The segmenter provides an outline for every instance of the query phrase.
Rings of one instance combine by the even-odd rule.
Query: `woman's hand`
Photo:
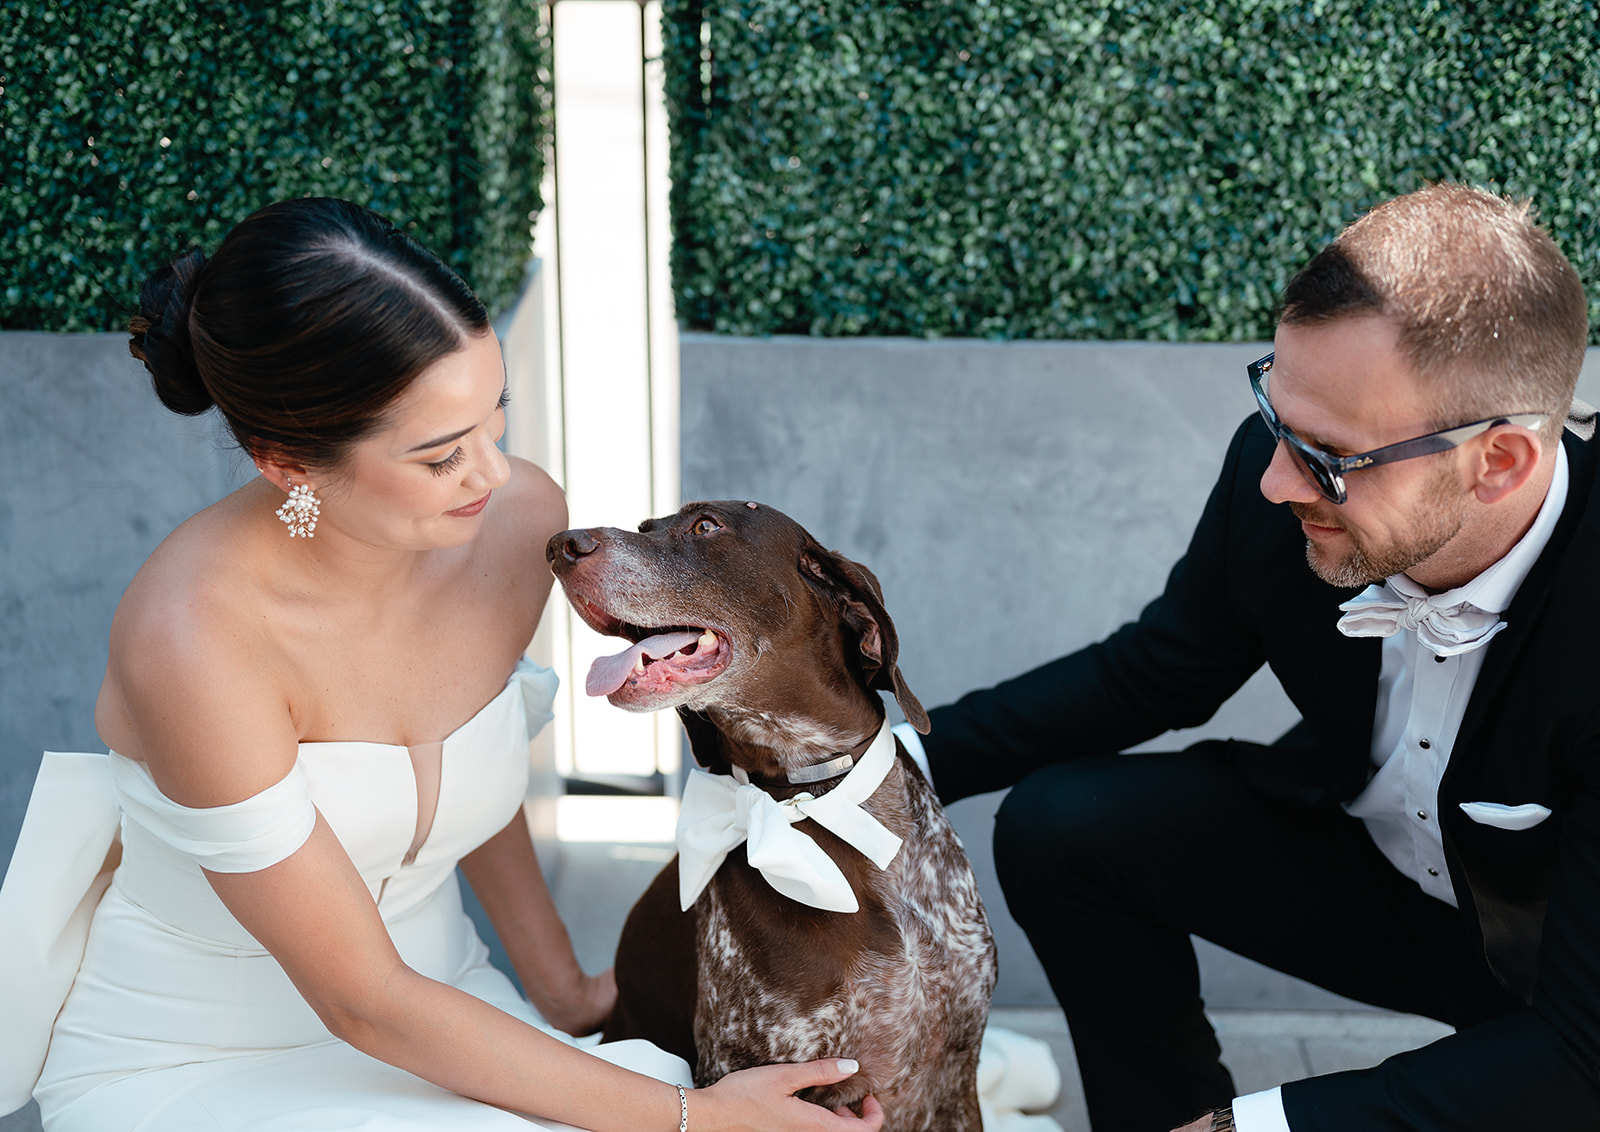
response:
[[[618,993],[613,968],[608,968],[597,975],[587,975],[580,971],[573,982],[559,991],[549,987],[547,998],[538,1005],[549,1024],[573,1036],[579,1037],[599,1031],[608,1019],[615,1005]]]
[[[697,1132],[717,1132],[722,1129],[767,1129],[806,1132],[877,1132],[883,1123],[884,1111],[872,1095],[865,1096],[859,1118],[843,1105],[831,1111],[793,1096],[796,1092],[811,1087],[838,1083],[854,1075],[859,1066],[853,1060],[825,1059],[800,1064],[763,1066],[732,1073],[705,1089],[690,1094],[689,1126]]]

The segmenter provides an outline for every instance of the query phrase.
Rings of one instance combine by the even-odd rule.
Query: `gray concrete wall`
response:
[[[789,512],[825,544],[865,563],[879,576],[900,635],[902,672],[926,706],[943,703],[1099,638],[1132,616],[1156,593],[1188,540],[1233,429],[1254,407],[1243,366],[1269,348],[1263,344],[995,343],[969,341],[746,339],[690,334],[681,345],[683,498],[750,498]],[[998,794],[959,802],[950,811],[980,874],[1002,954],[998,1004],[1031,1005],[1054,1001],[1025,938],[1006,913],[993,873],[990,832]],[[1203,945],[1202,962],[1208,1003],[1222,1007],[1334,1007],[1344,1001]],[[1270,674],[1262,672],[1205,727],[1150,744],[1170,748],[1215,735],[1270,740],[1293,722],[1293,711]],[[1600,369],[1592,350],[1580,390],[1593,402],[1600,393]]]
[[[231,489],[249,463],[226,446],[212,417],[181,418],[165,410],[155,398],[142,366],[128,354],[126,334],[0,333],[0,867],[8,863],[42,750],[104,750],[94,728],[93,705],[104,673],[109,622],[124,588],[146,556],[183,519]]]

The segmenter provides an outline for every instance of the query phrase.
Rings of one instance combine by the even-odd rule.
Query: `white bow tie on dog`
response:
[[[1482,646],[1506,626],[1497,613],[1483,610],[1465,602],[1447,606],[1438,605],[1439,595],[1431,595],[1404,575],[1396,575],[1385,582],[1372,585],[1355,598],[1338,607],[1346,613],[1336,625],[1345,636],[1390,636],[1402,629],[1414,629],[1421,645],[1439,656],[1449,656],[1467,652]]]
[[[690,908],[731,850],[748,840],[747,859],[776,891],[793,900],[832,912],[856,912],[859,907],[856,896],[837,864],[808,836],[792,825],[809,817],[867,856],[880,870],[889,867],[903,841],[859,806],[874,793],[894,763],[895,741],[886,722],[870,746],[838,786],[818,799],[805,792],[780,803],[760,788],[727,775],[715,775],[697,768],[691,771],[685,785],[676,832],[682,910]]]

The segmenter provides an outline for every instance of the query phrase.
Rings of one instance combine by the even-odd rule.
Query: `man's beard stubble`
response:
[[[1296,518],[1319,525],[1340,526],[1351,540],[1351,547],[1342,557],[1336,557],[1308,538],[1306,550],[1307,560],[1314,573],[1324,581],[1339,588],[1361,588],[1405,571],[1435,554],[1460,531],[1466,519],[1467,503],[1454,470],[1447,464],[1425,484],[1414,511],[1412,531],[1384,547],[1367,545],[1358,533],[1337,522],[1337,508],[1332,512],[1335,521],[1331,523],[1313,507],[1294,502],[1289,505]]]

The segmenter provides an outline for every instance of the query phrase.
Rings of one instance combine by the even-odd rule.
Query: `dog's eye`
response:
[[[691,530],[695,535],[706,536],[712,534],[722,529],[722,524],[710,517],[701,517],[692,525]]]

